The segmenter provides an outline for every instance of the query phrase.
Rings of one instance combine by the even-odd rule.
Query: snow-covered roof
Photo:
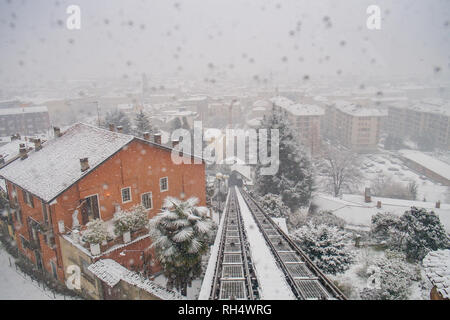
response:
[[[423,261],[423,265],[427,276],[434,286],[444,299],[450,299],[450,250],[440,250],[429,252]]]
[[[253,107],[263,108],[266,109],[264,108],[269,108],[271,107],[271,103],[269,101],[265,100],[258,100],[253,103]]]
[[[248,120],[246,121],[248,122],[246,122],[248,126],[255,127],[259,127],[261,125],[262,119],[263,118],[257,117],[259,118],[255,118]]]
[[[450,180],[450,165],[426,154],[416,150],[408,150],[399,150],[399,154],[405,158],[414,162],[447,179]]]
[[[11,108],[4,108],[0,109],[0,115],[11,115],[16,114],[33,113],[37,113],[48,112],[48,108],[45,106],[37,106],[35,107],[31,107]]]
[[[208,100],[206,96],[192,96],[194,97],[190,97],[178,99],[178,102],[182,102],[180,103],[187,102],[196,102]]]
[[[418,112],[426,113],[430,113],[440,115],[450,116],[450,102],[440,99],[424,99],[418,102],[410,103],[402,103],[404,104],[399,103],[395,104],[394,103],[390,104],[390,107],[401,108]]]
[[[277,96],[269,100],[277,106],[282,108],[289,112],[295,116],[317,116],[324,115],[324,109],[321,107],[316,105],[308,104],[295,103],[291,100],[285,97]]]
[[[52,200],[61,193],[82,177],[87,174],[112,155],[121,149],[133,139],[133,136],[122,134],[80,123],[77,123],[64,132],[62,136],[45,142],[41,150],[28,152],[28,159],[15,161],[0,170],[0,176],[23,188],[47,202]],[[81,172],[80,159],[88,157],[90,168],[84,172]]]
[[[153,295],[163,300],[183,300],[187,298],[174,291],[167,289],[153,281],[141,277],[138,273],[130,271],[112,259],[102,259],[88,266],[88,270],[91,272],[102,281],[106,283],[108,286],[113,287],[122,280],[130,284],[148,292]]]
[[[0,156],[2,156],[6,163],[7,162],[11,160],[15,157],[19,155],[19,145],[24,143],[26,147],[30,147],[34,146],[34,143],[30,143],[27,141],[19,139],[15,140],[13,140],[10,142],[4,145],[0,146]]]
[[[337,216],[345,220],[350,225],[370,227],[372,216],[378,213],[383,213],[388,212],[399,216],[412,207],[423,208],[429,211],[433,211],[438,216],[446,231],[450,234],[450,204],[441,203],[440,208],[435,208],[435,202],[427,202],[377,197],[371,196],[371,202],[366,203],[363,195],[347,194],[342,195],[342,199],[330,195],[318,194],[313,197],[313,203],[318,206],[318,210],[330,211]],[[381,208],[377,208],[377,201],[381,201]]]
[[[379,110],[381,109],[367,107],[357,104],[346,101],[339,100],[334,103],[334,106],[339,110],[344,113],[354,116],[359,117],[372,117],[387,116],[387,111],[385,110]]]

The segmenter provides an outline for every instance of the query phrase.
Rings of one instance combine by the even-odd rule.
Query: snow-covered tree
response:
[[[399,230],[400,217],[390,213],[378,213],[371,217],[371,234],[373,238],[380,242],[386,243],[389,247],[397,247],[397,249],[400,249],[400,243],[403,236]]]
[[[148,132],[151,134],[153,133],[153,129],[151,125],[151,123],[146,114],[144,114],[141,110],[136,116],[134,120],[134,123],[135,127],[133,131],[136,136],[142,136],[144,132]]]
[[[262,209],[272,217],[276,217],[276,218],[280,217],[288,219],[290,214],[290,208],[285,205],[282,200],[280,195],[278,195],[269,193],[259,198],[259,204],[261,205]]]
[[[131,125],[130,121],[128,117],[124,112],[120,111],[111,111],[106,114],[104,126],[108,127],[109,124],[113,124],[117,127],[121,125],[123,129],[123,133],[127,133],[127,134],[131,132]]]
[[[295,134],[291,128],[291,125],[284,113],[278,110],[274,106],[270,115],[264,118],[259,129],[268,129],[268,136],[270,144],[270,129],[279,129],[279,167],[277,173],[273,175],[261,175],[260,171],[263,165],[259,163],[256,167],[256,184],[258,193],[263,196],[269,193],[281,195],[283,202],[293,211],[308,204],[313,190],[313,177],[311,164],[304,151],[301,147]],[[270,151],[270,146],[266,149]]]
[[[403,241],[404,250],[408,259],[419,261],[423,259],[428,252],[447,248],[450,246],[449,238],[438,216],[433,211],[427,212],[425,209],[412,207],[411,210],[407,211],[401,216],[399,228],[406,236]]]
[[[294,233],[293,238],[301,248],[308,256],[323,272],[331,274],[341,273],[348,269],[353,262],[354,258],[352,253],[347,246],[348,241],[351,237],[350,234],[338,229],[337,227],[325,225],[326,224],[314,225],[311,221],[308,224],[298,229]]]
[[[145,209],[142,205],[135,205],[130,210],[122,211],[115,213],[113,220],[114,222],[114,231],[116,235],[121,235],[125,232],[130,231],[135,231],[143,228],[147,226],[148,222],[147,213]]]
[[[103,220],[97,219],[94,220],[86,224],[86,228],[82,233],[82,240],[90,244],[97,244],[102,242],[108,238],[108,232],[105,224]]]
[[[362,174],[360,168],[358,156],[349,151],[330,146],[328,146],[323,149],[321,160],[319,164],[321,168],[321,173],[325,178],[335,197],[339,196],[339,195],[345,187],[348,191],[349,190],[361,181]]]
[[[406,263],[404,259],[404,255],[387,250],[385,256],[380,258],[375,259],[374,263],[369,267],[368,282],[368,286],[361,291],[360,294],[361,298],[365,300],[404,300],[409,298],[412,275],[412,270]]]
[[[170,197],[167,197],[164,202],[163,211],[150,219],[149,226],[150,235],[153,241],[152,246],[155,250],[156,256],[162,266],[164,274],[168,280],[167,284],[169,288],[174,288],[180,291],[184,295],[186,295],[187,287],[194,279],[201,275],[202,270],[201,263],[202,255],[206,252],[213,235],[213,231],[215,226],[212,220],[207,216],[208,210],[206,207],[198,207],[198,198],[190,198],[185,201]]]
[[[429,251],[448,248],[450,245],[449,238],[438,216],[432,211],[428,212],[422,208],[413,207],[407,211],[400,217],[387,213],[379,213],[372,217],[371,231],[375,238],[381,241],[385,241],[389,247],[405,252],[407,258],[414,261],[421,261]]]

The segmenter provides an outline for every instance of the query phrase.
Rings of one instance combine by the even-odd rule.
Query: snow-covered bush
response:
[[[315,225],[310,221],[308,224],[296,230],[293,237],[301,248],[302,248],[309,257],[320,269],[326,273],[333,274],[340,273],[346,271],[353,262],[353,255],[347,246],[347,242],[351,238],[350,234],[340,230],[336,227],[323,224]]]
[[[400,217],[387,213],[379,213],[372,217],[371,233],[378,241],[383,241],[391,248],[403,251],[409,260],[418,261],[422,260],[428,252],[449,247],[449,239],[446,232],[437,215],[432,211],[428,212],[422,208],[420,209],[413,207],[407,211]]]
[[[406,235],[403,242],[404,250],[408,259],[416,261],[420,261],[425,257],[428,252],[448,248],[450,245],[449,238],[438,216],[433,211],[427,212],[424,208],[419,209],[412,206],[411,210],[407,211],[401,216],[399,229]]]
[[[361,298],[365,300],[401,300],[408,299],[410,292],[412,272],[411,268],[406,264],[403,254],[387,250],[385,257],[375,259],[374,263],[369,270],[371,270],[371,274],[368,280],[370,284],[360,292]]]
[[[186,295],[187,286],[197,277],[202,274],[201,261],[202,255],[206,252],[209,244],[212,238],[215,227],[214,223],[208,216],[208,208],[195,206],[199,203],[197,198],[190,198],[185,201],[170,197],[167,197],[164,202],[163,211],[151,219],[149,223],[149,232],[153,242],[152,246],[155,250],[156,256],[159,261],[168,280],[167,284],[169,288],[175,288],[181,291],[182,294]]]
[[[103,220],[97,219],[96,219],[86,224],[86,229],[83,231],[82,236],[82,240],[90,244],[97,244],[102,242],[107,239],[108,235],[108,232],[105,224]]]
[[[390,213],[378,213],[371,217],[371,234],[376,241],[382,242],[392,247],[399,247],[399,243],[401,239],[401,234],[398,228],[400,223],[400,217]]]
[[[142,205],[137,205],[126,211],[121,211],[116,213],[113,218],[114,224],[114,231],[116,235],[121,235],[128,231],[135,231],[144,228],[148,223],[147,213],[145,209]]]
[[[260,198],[260,202],[259,202],[263,210],[267,213],[272,217],[276,217],[289,218],[290,208],[285,205],[282,200],[280,195],[272,194],[273,193],[268,193]]]

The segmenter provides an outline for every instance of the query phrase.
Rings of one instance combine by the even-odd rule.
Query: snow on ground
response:
[[[39,287],[36,281],[32,281],[28,275],[24,274],[19,270],[16,271],[14,264],[14,258],[7,253],[4,249],[0,247],[0,300],[63,300],[64,296],[57,294],[53,295],[53,293],[47,289],[45,290],[41,287]],[[11,262],[12,268],[10,265],[9,258]],[[70,299],[68,296],[66,299]]]
[[[434,202],[438,201],[445,202],[446,198],[449,193],[449,188],[439,183],[432,181],[420,174],[418,174],[410,169],[395,154],[385,153],[384,154],[370,155],[366,155],[363,159],[363,163],[365,166],[363,170],[367,181],[371,182],[376,180],[377,176],[382,175],[392,176],[393,181],[400,182],[407,185],[411,180],[416,182],[418,186],[418,194],[417,199],[420,200],[427,199],[425,200]]]
[[[259,283],[259,287],[261,299],[265,300],[269,299],[280,300],[289,300],[296,299],[285,279],[284,275],[277,265],[275,259],[266,243],[266,242],[244,200],[238,189],[236,187],[237,196],[241,210],[242,219],[249,243],[251,258],[253,262]]]
[[[341,274],[333,275],[327,275],[331,280],[339,282],[340,284],[351,285],[351,292],[347,297],[348,299],[355,300],[361,299],[360,296],[360,292],[367,287],[367,278],[362,276],[361,271],[364,265],[369,266],[377,258],[384,257],[384,250],[375,249],[371,247],[365,247],[361,248],[354,248],[355,261],[348,270]],[[409,298],[411,300],[428,300],[430,291],[431,289],[430,284],[421,268],[422,277],[422,281],[412,281]]]
[[[188,300],[197,300],[197,297],[198,299],[202,284],[202,279],[195,279],[194,281],[193,279],[191,286],[187,288],[187,296],[186,296]],[[153,281],[156,283],[166,288],[167,288],[167,279],[163,274],[159,274]],[[177,291],[174,288],[173,291]]]

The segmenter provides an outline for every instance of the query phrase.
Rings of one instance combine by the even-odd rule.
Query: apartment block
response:
[[[0,136],[9,136],[18,133],[22,135],[31,135],[44,132],[50,128],[50,122],[48,110],[46,106],[39,106],[35,107],[9,108],[0,108]]]
[[[370,152],[376,150],[379,141],[381,124],[383,120],[387,115],[386,111],[379,109],[349,102],[341,100],[327,104],[325,113],[324,124],[327,129],[326,134],[330,140],[335,141],[356,152]]]
[[[321,119],[325,114],[325,110],[321,107],[317,105],[311,104],[294,103],[293,101],[285,97],[278,96],[271,99],[270,100],[275,107],[286,114],[288,118],[294,127],[300,142],[309,150],[311,155],[315,155],[319,153],[321,144]]]

